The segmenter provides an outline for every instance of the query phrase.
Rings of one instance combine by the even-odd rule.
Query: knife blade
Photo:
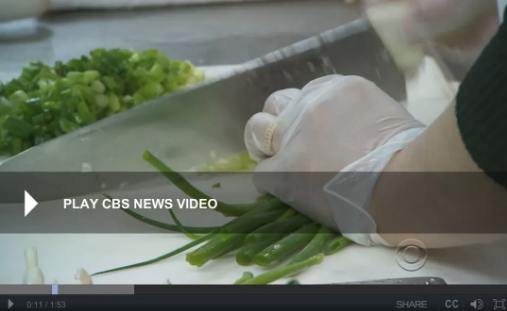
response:
[[[358,75],[372,81],[398,101],[406,98],[405,80],[403,75],[367,19],[359,19],[243,64],[242,69],[228,76],[197,86],[185,91],[163,97],[85,127],[28,150],[0,164],[0,197],[2,202],[8,203],[21,202],[25,188],[30,190],[30,194],[39,201],[44,201],[84,195],[117,188],[125,182],[135,183],[154,175],[140,174],[128,174],[130,180],[125,180],[125,174],[117,175],[105,172],[153,172],[152,168],[142,160],[142,152],[148,150],[176,169],[182,170],[208,161],[210,152],[216,152],[219,157],[241,152],[245,149],[243,139],[244,126],[252,115],[262,110],[264,102],[270,94],[278,90],[288,88],[300,88],[312,80],[328,74]],[[53,174],[56,172],[74,172],[70,174]],[[13,172],[31,172],[26,174]]]

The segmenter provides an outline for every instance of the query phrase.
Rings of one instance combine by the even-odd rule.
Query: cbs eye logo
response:
[[[428,254],[425,245],[421,242],[417,240],[413,239],[407,239],[399,244],[395,252],[395,257],[398,265],[403,269],[410,272],[414,272],[419,270],[423,268],[426,263]]]

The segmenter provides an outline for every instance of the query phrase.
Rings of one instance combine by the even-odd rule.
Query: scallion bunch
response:
[[[274,197],[268,195],[260,198],[255,204],[230,204],[218,201],[217,211],[227,216],[237,216],[234,220],[220,227],[188,227],[182,225],[170,209],[170,213],[175,225],[162,223],[142,216],[128,209],[122,210],[135,218],[153,226],[186,234],[193,241],[173,251],[148,261],[95,273],[97,275],[148,265],[171,257],[184,252],[200,245],[198,248],[186,254],[186,261],[191,265],[200,267],[235,251],[237,263],[242,266],[249,266],[253,265],[274,268],[256,277],[251,273],[246,271],[234,284],[268,284],[284,277],[292,276],[322,262],[325,256],[333,254],[351,244],[349,240],[325,227],[317,224]],[[145,152],[143,156],[145,160],[158,170],[177,187],[186,194],[195,199],[211,199],[210,197],[194,187],[178,173],[174,171],[149,152]]]

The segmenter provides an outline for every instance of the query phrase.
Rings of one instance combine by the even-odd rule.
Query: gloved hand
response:
[[[302,89],[287,89],[275,93],[267,99],[263,112],[254,115],[247,124],[245,132],[245,142],[251,157],[260,162],[253,179],[259,191],[271,193],[315,221],[338,231],[360,244],[373,245],[371,236],[376,233],[376,226],[367,211],[368,201],[378,176],[392,156],[423,131],[425,127],[414,119],[403,106],[390,97],[371,82],[356,76],[331,75],[314,80]]]
[[[499,25],[499,14],[495,0],[370,0],[361,0],[366,6],[389,2],[407,2],[403,29],[408,39],[414,41],[430,40],[438,47],[442,56],[467,70],[473,64],[480,53],[496,32]]]
[[[479,1],[475,0],[363,0],[364,5],[372,5],[389,2],[400,2],[404,1],[408,4],[405,16],[405,31],[409,39],[418,40],[424,38],[431,38],[444,45],[459,47],[469,47],[477,45],[485,46],[494,34],[499,24],[498,17],[497,4],[495,0],[483,0]]]
[[[48,11],[50,7],[50,0],[39,0],[35,1],[31,0],[0,0],[0,22],[9,21],[26,18],[38,16]]]

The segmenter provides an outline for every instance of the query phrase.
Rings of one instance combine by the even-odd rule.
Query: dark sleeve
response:
[[[487,174],[498,183],[507,187],[507,55],[507,25],[503,23],[496,34],[467,74],[459,89],[456,100],[456,114],[460,133],[465,146],[475,163]],[[503,14],[507,22],[507,9]]]

